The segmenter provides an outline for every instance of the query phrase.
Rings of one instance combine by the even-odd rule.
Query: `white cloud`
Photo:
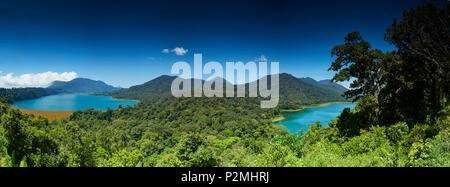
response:
[[[263,55],[259,56],[261,57],[255,58],[255,62],[266,62],[269,60]]]
[[[162,53],[169,53],[169,49],[164,49],[163,48]]]
[[[183,47],[177,47],[173,49],[172,48],[172,53],[173,51],[176,55],[181,56],[185,55],[188,51],[188,49],[184,49]]]
[[[23,74],[19,76],[14,76],[14,74],[13,73],[9,73],[5,75],[2,76],[0,70],[0,86],[1,88],[24,87],[44,87],[48,86],[54,81],[69,81],[74,79],[78,76],[76,72],[65,72],[61,73],[51,72],[52,71],[42,73],[32,74]]]

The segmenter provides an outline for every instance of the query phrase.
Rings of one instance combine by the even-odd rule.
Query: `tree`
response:
[[[332,81],[348,81],[352,78],[357,78],[349,85],[352,89],[344,93],[347,98],[351,98],[355,101],[366,95],[370,95],[375,98],[375,102],[379,107],[380,101],[380,95],[386,83],[385,75],[386,73],[386,59],[392,55],[391,53],[384,53],[378,49],[371,49],[369,42],[365,41],[357,31],[350,33],[345,37],[345,44],[336,46],[331,50],[332,57],[336,57],[329,70],[338,71],[332,79]],[[374,123],[378,123],[378,119],[380,112],[380,108],[376,107],[374,118],[372,119]]]
[[[403,71],[399,72],[405,78],[406,84],[400,86],[398,91],[404,96],[418,96],[413,98],[409,97],[403,97],[408,104],[410,117],[419,116],[418,113],[430,113],[432,118],[448,103],[448,98],[450,90],[450,26],[450,3],[447,1],[442,1],[442,3],[432,2],[422,6],[404,12],[401,21],[394,20],[394,22],[385,35],[385,39],[398,48],[398,53],[402,58],[404,62],[401,67]],[[412,99],[416,99],[414,103],[408,102]],[[416,120],[423,120],[416,117]]]
[[[435,3],[431,3],[404,12],[402,21],[395,20],[384,36],[387,41],[396,46],[398,50],[384,53],[380,50],[371,48],[370,44],[362,39],[358,32],[349,33],[345,39],[345,43],[334,47],[332,51],[332,57],[336,57],[329,69],[337,72],[332,81],[347,81],[353,78],[357,79],[350,85],[351,89],[344,94],[348,97],[357,100],[368,95],[374,98],[375,106],[371,120],[372,124],[387,125],[402,121],[410,123],[424,123],[431,120],[436,123],[438,112],[448,104],[450,88],[449,62],[450,58],[450,29],[449,25],[450,11],[450,2],[440,6]]]

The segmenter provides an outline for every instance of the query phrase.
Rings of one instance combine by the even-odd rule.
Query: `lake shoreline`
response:
[[[353,109],[358,103],[353,102],[328,102],[324,103],[306,106],[303,109],[296,112],[282,112],[277,116],[273,118],[273,125],[282,125],[286,127],[290,132],[297,132],[301,130],[306,131],[311,124],[315,124],[319,120],[324,126],[328,126],[329,122],[330,122],[340,115],[345,108]]]
[[[337,102],[329,102],[317,104],[301,106],[303,107],[299,109],[281,109],[279,110],[283,113],[294,113],[301,112],[305,109],[310,108],[324,107],[328,106],[332,104],[337,104],[354,103],[358,103],[356,102],[350,102],[341,101]],[[286,118],[282,113],[281,115],[276,117],[272,119],[272,123],[276,123],[285,120]]]
[[[272,123],[275,123],[281,121],[285,119],[285,117],[281,115],[281,116],[276,117],[272,119]]]
[[[315,104],[309,105],[305,105],[301,107],[303,108],[295,109],[280,109],[281,112],[300,112],[305,109],[309,108],[313,108],[322,107],[328,106],[332,104],[345,104],[358,103],[356,102],[350,102],[340,101],[338,102],[330,102]]]
[[[75,94],[82,95],[97,96],[107,96],[114,100],[127,101],[131,101],[142,102],[139,100],[135,99],[119,98],[114,97],[109,95],[96,94],[88,93],[73,93]]]
[[[38,116],[44,117],[50,120],[51,121],[57,119],[66,118],[73,114],[73,113],[77,111],[44,111],[32,110],[19,108],[13,107],[17,109],[21,112],[21,113],[34,115],[35,116],[37,117]]]
[[[142,102],[139,100],[133,99],[121,98],[117,98],[112,96],[108,96],[115,100],[126,101],[131,101]]]

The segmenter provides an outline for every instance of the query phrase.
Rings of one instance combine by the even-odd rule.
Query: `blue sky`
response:
[[[374,47],[386,51],[394,48],[383,40],[387,27],[391,25],[395,17],[400,18],[403,10],[411,8],[422,2],[417,0],[403,0],[387,1],[379,0],[305,1],[283,0],[274,1],[256,0],[205,1],[201,0],[187,1],[177,0],[155,1],[134,0],[128,1],[114,0],[110,1],[40,0],[5,0],[0,3],[0,81],[5,81],[7,74],[13,73],[12,79],[26,74],[75,72],[77,76],[100,80],[115,86],[127,87],[145,82],[164,74],[170,75],[171,65],[177,61],[186,61],[192,64],[194,53],[203,53],[203,62],[214,61],[224,63],[228,61],[251,61],[263,55],[270,61],[280,61],[280,72],[286,72],[298,77],[311,77],[317,80],[331,78],[335,73],[327,71],[332,60],[330,53],[333,46],[342,44],[346,34],[357,30]],[[188,49],[185,55],[178,55],[170,51],[177,47]],[[162,53],[163,49],[169,49],[169,53]]]

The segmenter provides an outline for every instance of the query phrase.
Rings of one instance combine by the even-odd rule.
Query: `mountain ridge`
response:
[[[46,88],[60,90],[61,92],[76,93],[99,93],[108,92],[120,89],[104,83],[103,81],[98,80],[94,80],[86,78],[76,78],[70,81],[56,81],[52,82],[50,86]]]
[[[280,104],[282,108],[291,109],[298,108],[302,105],[314,104],[326,102],[343,101],[347,101],[342,95],[345,91],[344,89],[340,89],[336,86],[326,84],[322,84],[309,77],[308,81],[303,78],[298,78],[286,73],[279,74],[280,98]],[[127,89],[122,89],[104,94],[117,98],[126,99],[137,99],[139,100],[152,98],[169,97],[171,96],[171,85],[176,76],[162,75],[154,79],[146,82],[142,84],[133,86]],[[266,78],[270,89],[270,79],[271,75],[264,77]],[[224,92],[226,89],[225,84],[229,84],[225,79],[218,77],[224,81]],[[245,83],[246,91],[247,92],[249,83]],[[193,87],[193,79],[190,78],[191,84]],[[203,84],[206,80],[202,80]],[[237,85],[235,83],[235,90]],[[256,80],[260,81],[261,79]],[[314,82],[310,81],[314,80]]]

